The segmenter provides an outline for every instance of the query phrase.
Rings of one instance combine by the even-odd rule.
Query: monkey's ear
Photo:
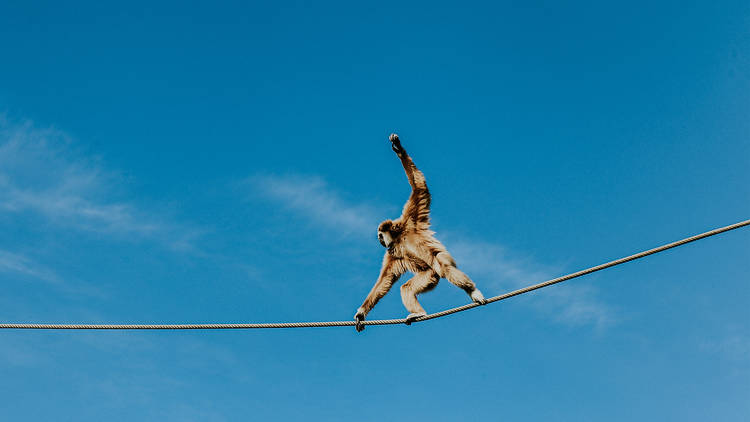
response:
[[[392,232],[397,233],[401,233],[403,228],[401,223],[394,223],[391,229]]]

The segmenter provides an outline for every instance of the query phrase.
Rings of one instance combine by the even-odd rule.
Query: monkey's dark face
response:
[[[398,236],[399,232],[398,230],[398,226],[394,224],[391,220],[386,220],[379,225],[378,230],[378,239],[381,245],[386,248],[390,248]]]
[[[378,239],[381,245],[386,248],[389,248],[393,242],[392,238],[389,232],[385,232],[379,231],[378,234]]]

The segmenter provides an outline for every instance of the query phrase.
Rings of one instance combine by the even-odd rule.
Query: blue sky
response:
[[[0,7],[0,318],[1,322],[255,322],[350,319],[375,280],[383,251],[374,236],[378,221],[397,216],[410,190],[386,137],[396,130],[432,187],[434,230],[488,297],[750,217],[750,5],[746,2],[574,2],[476,3],[404,2],[173,3],[131,2],[123,4],[4,1]],[[372,421],[379,420],[630,420],[750,420],[750,233],[743,229],[497,304],[415,326],[286,330],[167,332],[0,332],[0,405],[7,420],[230,421],[243,419]],[[466,303],[467,295],[445,281],[420,300],[429,312]],[[396,290],[379,302],[371,318],[402,318],[405,313]]]

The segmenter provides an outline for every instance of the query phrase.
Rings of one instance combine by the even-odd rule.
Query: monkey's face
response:
[[[379,225],[378,230],[378,239],[383,247],[390,248],[398,234],[395,231],[396,228],[394,224],[391,220],[386,220]]]
[[[392,236],[391,236],[390,232],[386,232],[378,231],[378,239],[381,245],[386,248],[389,248],[393,242]]]

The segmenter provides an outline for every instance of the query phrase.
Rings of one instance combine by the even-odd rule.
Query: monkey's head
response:
[[[386,220],[379,224],[378,231],[378,239],[382,246],[389,248],[396,242],[402,231],[401,224],[393,222],[392,220]]]

